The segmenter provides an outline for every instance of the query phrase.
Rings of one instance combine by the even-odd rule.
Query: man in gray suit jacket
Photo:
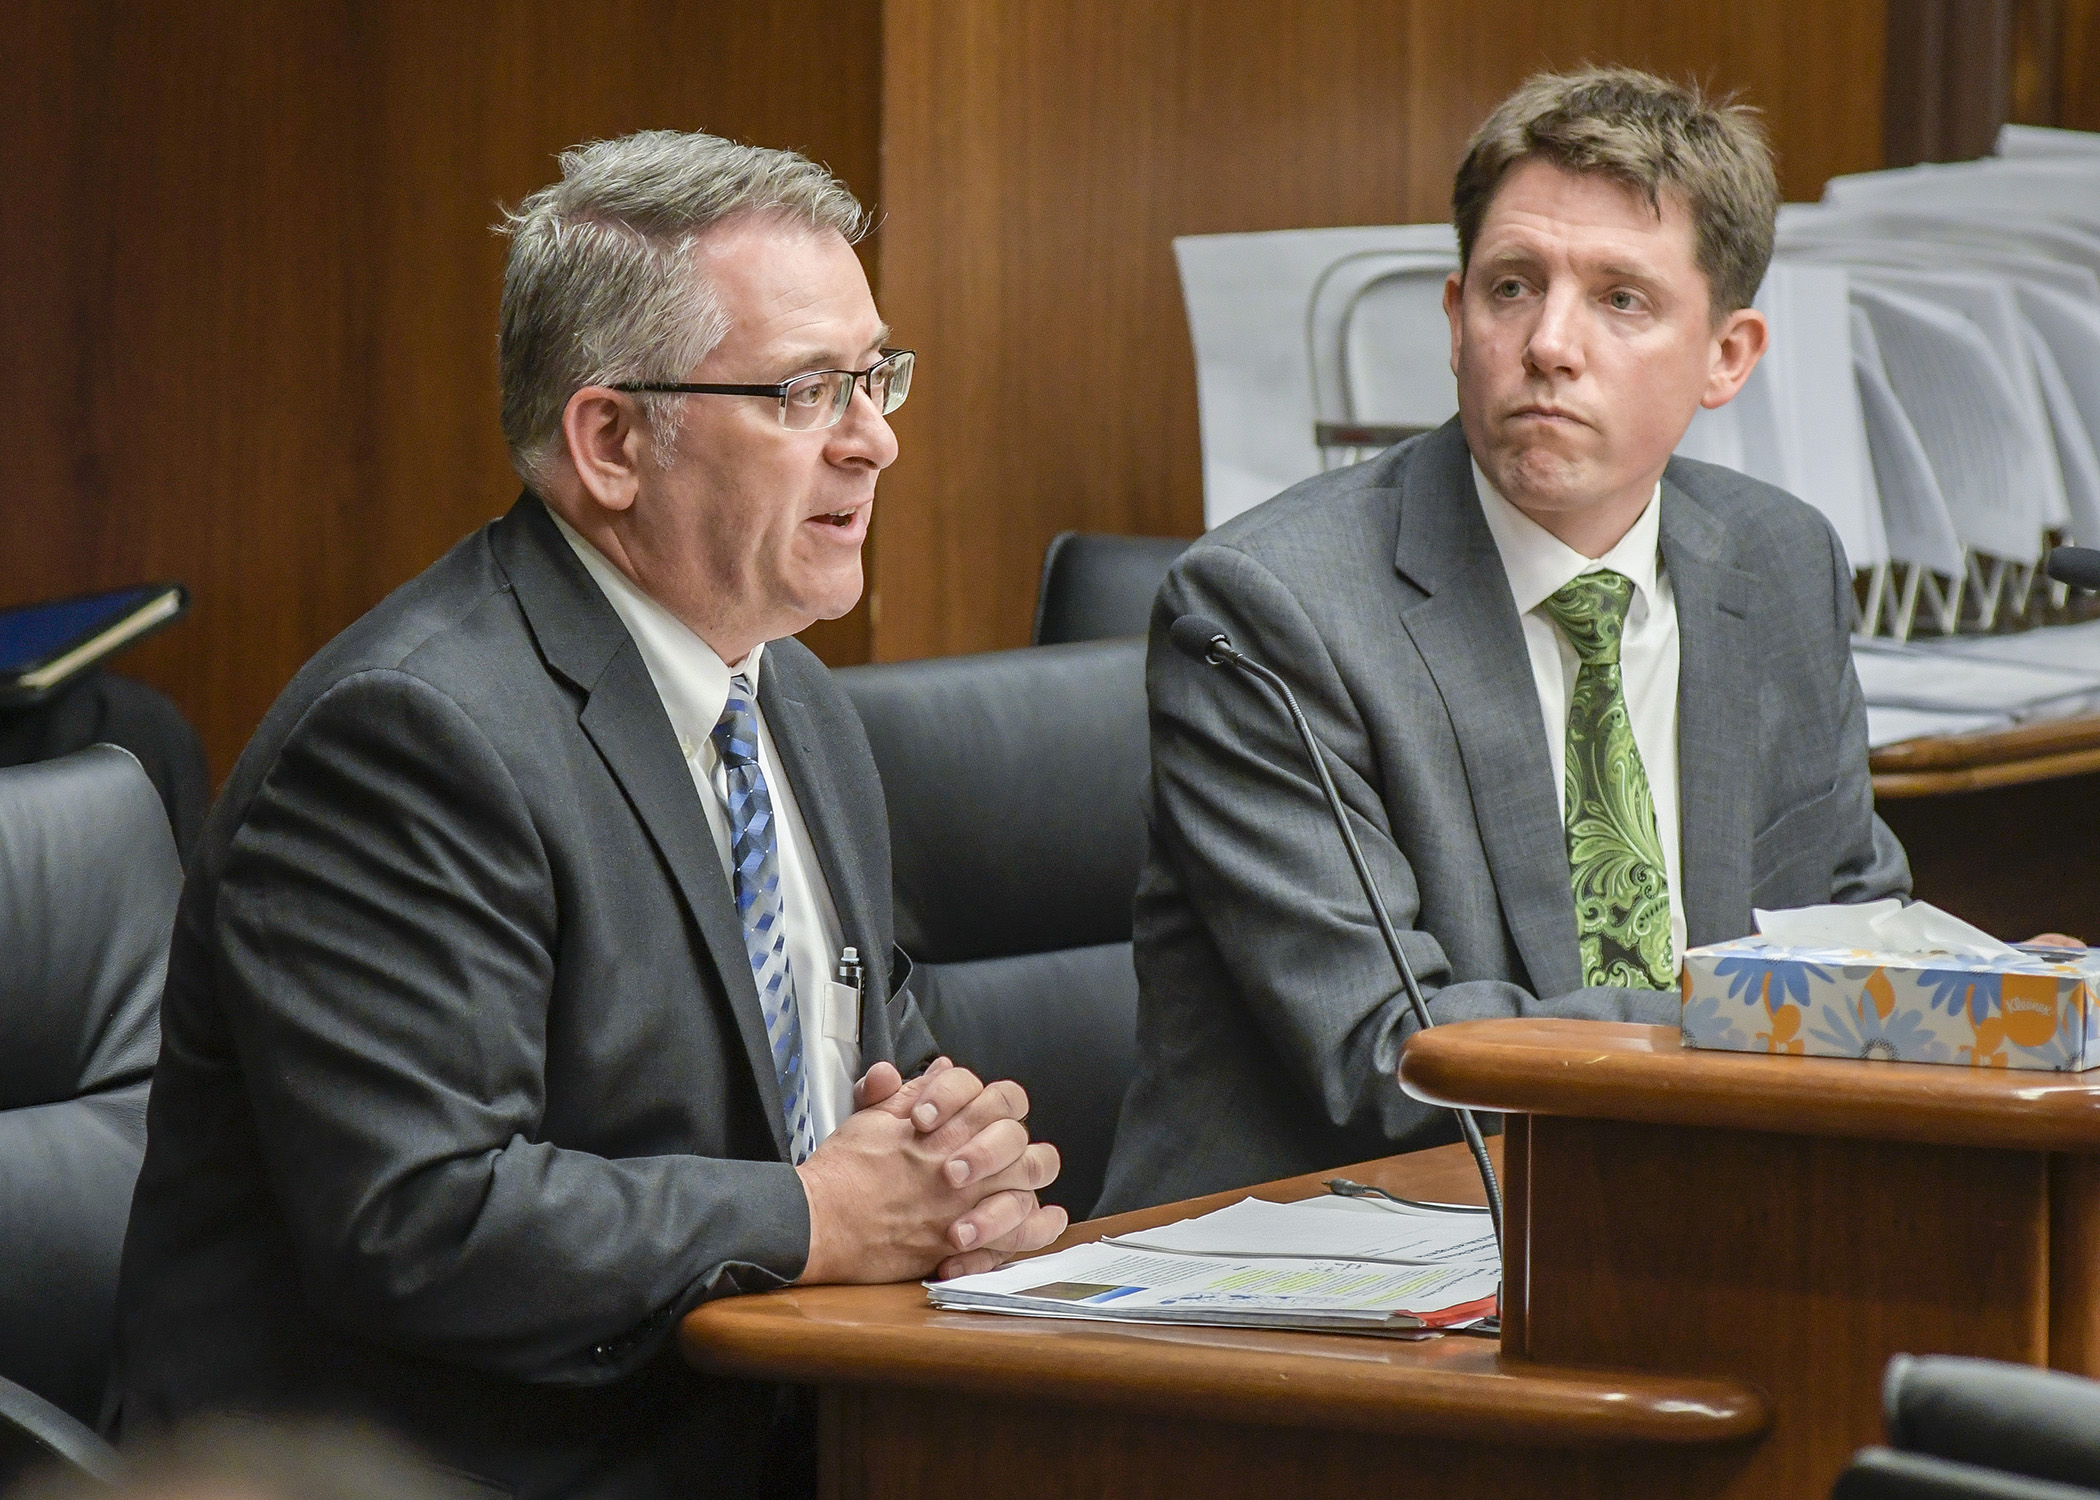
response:
[[[1148,674],[1154,770],[1150,852],[1135,906],[1140,1052],[1101,1206],[1103,1213],[1340,1165],[1450,1139],[1449,1116],[1407,1098],[1396,1077],[1413,1020],[1291,724],[1258,687],[1182,657],[1164,635],[1182,614],[1205,616],[1295,684],[1437,1020],[1528,1015],[1675,1023],[1677,965],[1684,948],[1748,933],[1753,910],[1906,894],[1907,861],[1872,809],[1863,701],[1850,663],[1851,573],[1830,525],[1799,500],[1734,472],[1670,456],[1697,409],[1731,399],[1764,349],[1767,327],[1750,305],[1770,254],[1778,189],[1750,115],[1639,72],[1600,70],[1527,82],[1476,134],[1453,193],[1463,266],[1446,287],[1459,418],[1364,465],[1308,481],[1205,536],[1170,571],[1155,608]]]
[[[810,1477],[807,1432],[775,1425],[778,1393],[701,1378],[676,1353],[677,1320],[704,1299],[805,1281],[892,1280],[984,1268],[1059,1233],[1065,1219],[1033,1196],[1056,1172],[1055,1150],[1027,1142],[1024,1095],[940,1061],[892,946],[890,853],[877,771],[853,708],[791,632],[852,606],[877,475],[897,454],[885,416],[907,391],[911,356],[891,351],[851,244],[865,220],[843,187],[799,156],[658,132],[583,148],[512,219],[501,350],[506,434],[527,495],[323,649],[275,703],[211,815],[180,909],[164,1005],[162,1053],[122,1272],[119,1400],[126,1434],[208,1410],[352,1413],[400,1430],[472,1484],[520,1495],[658,1497],[791,1491]]]

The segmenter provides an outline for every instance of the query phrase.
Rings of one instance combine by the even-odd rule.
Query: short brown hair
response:
[[[1751,304],[1772,256],[1779,194],[1770,148],[1756,110],[1727,98],[1711,101],[1700,90],[1629,68],[1591,68],[1568,74],[1535,74],[1499,105],[1474,134],[1455,178],[1452,203],[1462,268],[1469,263],[1471,249],[1497,189],[1508,172],[1522,162],[1538,158],[1570,172],[1605,175],[1641,195],[1660,215],[1664,190],[1680,195],[1692,217],[1696,261],[1708,282],[1715,318]]]

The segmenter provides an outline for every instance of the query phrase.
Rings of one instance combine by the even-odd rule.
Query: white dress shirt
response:
[[[1650,787],[1668,887],[1673,965],[1680,962],[1687,943],[1681,888],[1680,797],[1678,766],[1679,635],[1674,595],[1659,552],[1660,483],[1640,517],[1614,547],[1598,560],[1582,556],[1520,511],[1497,491],[1476,462],[1473,478],[1520,616],[1550,753],[1554,787],[1565,825],[1565,769],[1568,699],[1581,662],[1543,603],[1577,576],[1607,569],[1623,574],[1635,585],[1621,640],[1621,681],[1634,737]]]
[[[788,958],[798,1004],[814,1140],[820,1144],[852,1111],[852,1086],[859,1073],[859,1016],[855,989],[834,980],[843,934],[829,888],[762,711],[753,703],[759,738],[758,760],[775,814]],[[660,603],[650,597],[557,515],[557,525],[634,639],[670,720],[709,824],[726,879],[734,890],[726,774],[711,735],[727,704],[732,674],[742,673],[757,690],[763,644],[734,668]]]

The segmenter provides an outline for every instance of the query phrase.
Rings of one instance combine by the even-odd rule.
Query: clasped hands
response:
[[[1064,1209],[1039,1204],[1035,1193],[1055,1180],[1061,1162],[1054,1146],[1028,1139],[1026,1091],[1010,1080],[987,1084],[943,1056],[909,1082],[889,1062],[877,1063],[854,1087],[855,1112],[798,1168],[810,1211],[810,1251],[800,1282],[890,1282],[936,1274],[943,1279],[990,1270],[1011,1256],[1044,1247],[1067,1227]]]

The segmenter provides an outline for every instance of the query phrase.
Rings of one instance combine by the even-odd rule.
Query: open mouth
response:
[[[859,535],[866,526],[869,507],[864,503],[832,512],[820,513],[806,517],[806,523],[844,534],[842,540]]]

